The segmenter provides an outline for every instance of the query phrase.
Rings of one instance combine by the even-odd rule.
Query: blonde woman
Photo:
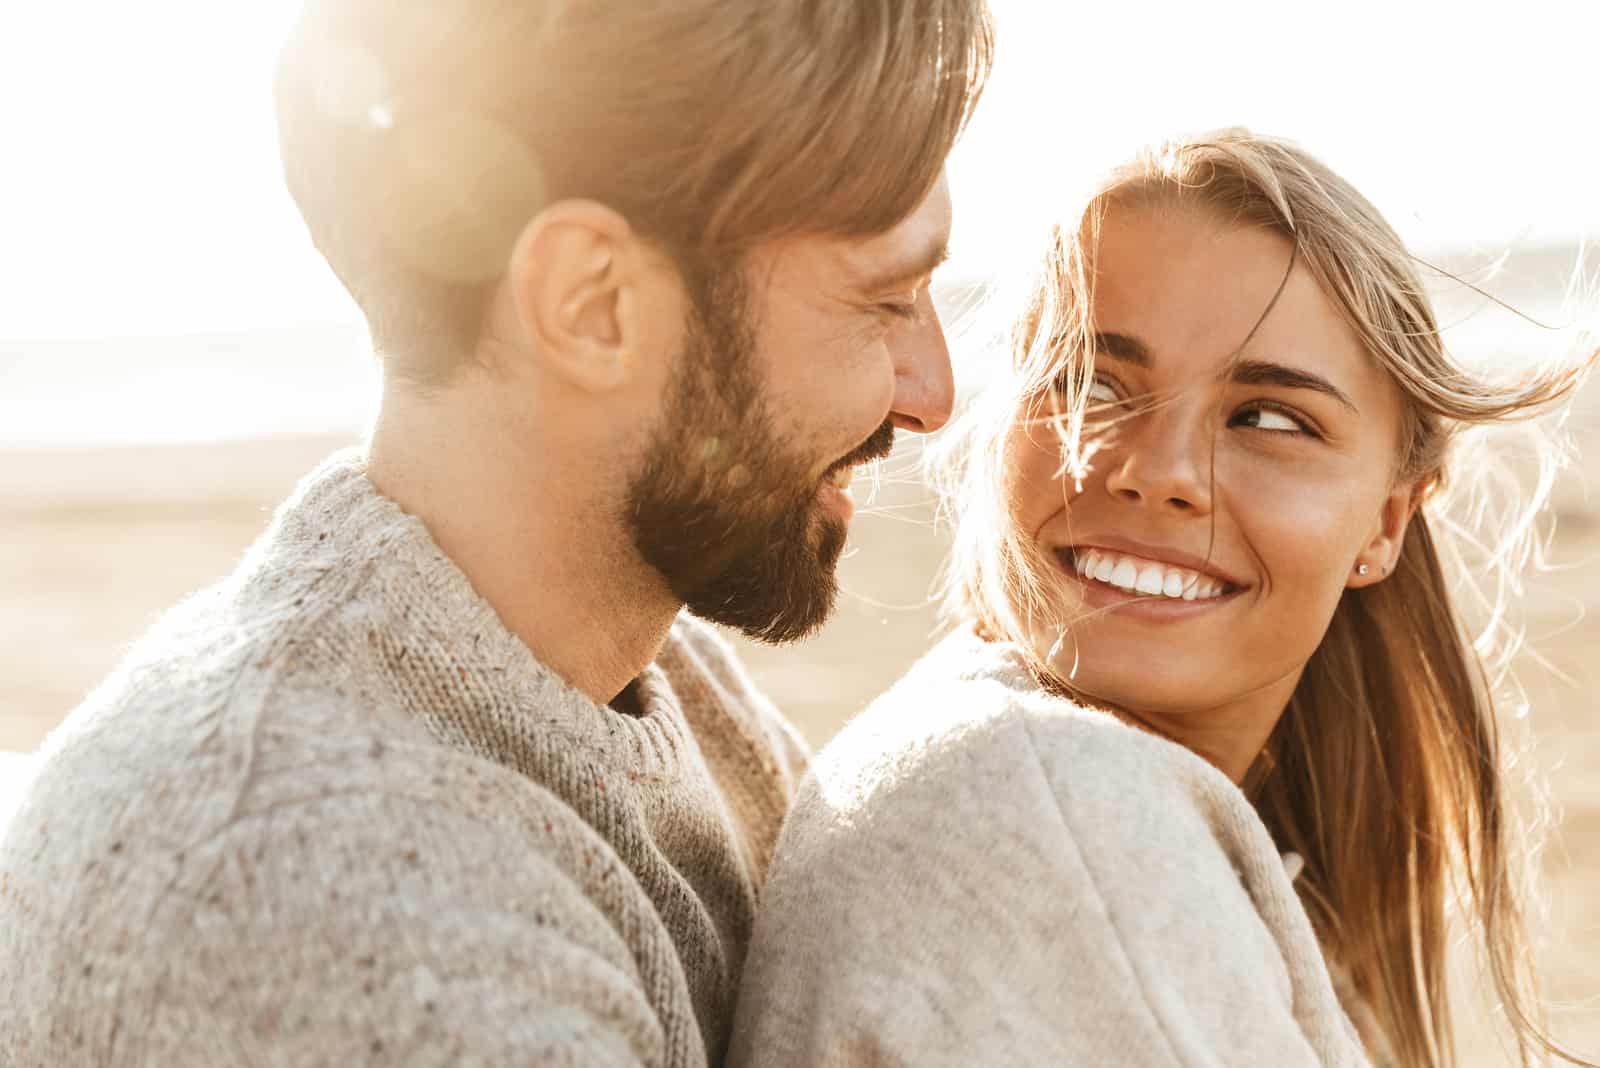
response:
[[[734,1064],[1453,1065],[1446,976],[1447,916],[1456,888],[1525,1062],[1553,1049],[1538,1026],[1519,917],[1516,837],[1504,792],[1492,680],[1453,604],[1456,551],[1440,508],[1458,438],[1477,427],[1543,412],[1572,393],[1583,365],[1489,381],[1450,361],[1413,259],[1374,208],[1342,178],[1290,143],[1229,131],[1152,150],[1114,174],[1074,226],[1062,227],[1011,337],[1011,374],[967,414],[945,485],[958,529],[951,584],[961,626],[819,757],[780,840],[737,1011]]]

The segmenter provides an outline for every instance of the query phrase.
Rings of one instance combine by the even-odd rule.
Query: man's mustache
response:
[[[831,475],[843,469],[853,467],[887,457],[892,451],[895,439],[896,430],[891,420],[886,419],[863,444],[829,467],[825,474]]]

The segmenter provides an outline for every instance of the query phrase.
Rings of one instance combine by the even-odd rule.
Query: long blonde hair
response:
[[[1505,610],[1538,543],[1536,524],[1561,457],[1548,434],[1536,481],[1521,501],[1481,493],[1481,483],[1446,479],[1463,430],[1544,413],[1571,395],[1596,355],[1530,371],[1510,380],[1474,375],[1447,354],[1415,260],[1376,209],[1347,182],[1291,142],[1229,130],[1148,149],[1101,185],[1075,224],[1059,226],[1003,342],[1012,355],[1006,385],[986,391],[935,454],[933,472],[956,523],[946,596],[952,612],[1029,651],[1046,677],[1052,670],[1028,637],[1051,608],[1038,576],[1046,573],[1011,516],[1006,442],[1017,421],[1048,419],[1061,436],[1064,476],[1083,477],[1096,446],[1086,413],[1092,374],[1092,260],[1101,218],[1112,203],[1187,205],[1205,209],[1227,221],[1281,232],[1402,393],[1405,411],[1394,477],[1426,488],[1428,497],[1410,524],[1396,568],[1382,583],[1346,592],[1245,788],[1279,846],[1304,857],[1298,887],[1332,966],[1343,974],[1390,1056],[1406,1066],[1455,1064],[1446,981],[1450,905],[1459,900],[1474,924],[1524,1064],[1543,1050],[1574,1059],[1551,1042],[1540,1025],[1521,907],[1527,861],[1504,786],[1507,761],[1495,707],[1514,647]],[[1464,591],[1485,612],[1475,649],[1453,599]],[[1052,384],[1066,380],[1069,402],[1052,410]]]

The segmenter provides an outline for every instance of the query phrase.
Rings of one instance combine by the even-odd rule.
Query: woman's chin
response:
[[[1235,675],[1226,666],[1226,656],[1190,647],[1180,650],[1162,650],[1147,639],[1118,634],[1093,623],[1065,631],[1039,632],[1032,641],[1034,652],[1060,686],[1081,702],[1121,710],[1146,710],[1166,718],[1182,718],[1187,711],[1227,702],[1227,695],[1215,693],[1218,681]]]

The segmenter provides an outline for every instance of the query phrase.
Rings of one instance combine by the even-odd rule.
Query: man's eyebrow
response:
[[[948,234],[943,234],[933,240],[912,259],[907,262],[889,266],[877,275],[864,280],[864,289],[869,292],[878,293],[890,292],[926,278],[950,258],[950,242]]]
[[[1360,411],[1349,396],[1325,378],[1310,372],[1268,361],[1247,359],[1234,362],[1229,368],[1229,381],[1240,384],[1311,390],[1330,397],[1353,412]],[[1150,367],[1153,361],[1148,349],[1138,338],[1111,332],[1097,332],[1094,336],[1095,353],[1144,368]]]

